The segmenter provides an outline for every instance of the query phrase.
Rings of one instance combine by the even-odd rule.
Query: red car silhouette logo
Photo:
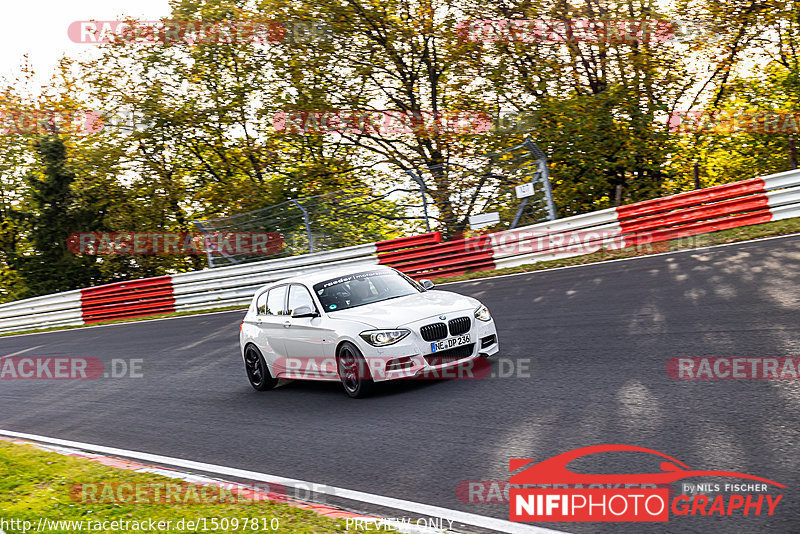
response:
[[[731,471],[705,470],[694,470],[676,459],[655,450],[637,446],[614,444],[607,444],[585,447],[566,452],[538,463],[509,478],[509,484],[667,484],[683,479],[704,476],[718,476],[747,479],[767,483],[782,488],[786,486],[762,477]],[[567,465],[577,459],[596,453],[617,451],[628,452],[641,452],[656,455],[667,460],[660,463],[661,472],[653,473],[618,474],[589,474],[577,473],[568,469]],[[526,464],[534,460],[512,460],[511,467],[512,472],[518,466]]]

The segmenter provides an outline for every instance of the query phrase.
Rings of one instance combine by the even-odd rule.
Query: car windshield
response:
[[[314,289],[324,310],[328,312],[337,311],[385,300],[418,293],[422,290],[415,282],[403,275],[394,271],[381,270],[357,273],[339,277],[315,284]]]

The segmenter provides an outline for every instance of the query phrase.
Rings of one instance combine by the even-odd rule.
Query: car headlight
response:
[[[482,321],[487,322],[491,320],[491,315],[488,309],[485,305],[481,305],[475,310],[474,314],[475,318]]]
[[[410,334],[410,330],[400,329],[396,330],[374,330],[362,332],[359,336],[371,345],[380,347],[390,345],[396,343]]]

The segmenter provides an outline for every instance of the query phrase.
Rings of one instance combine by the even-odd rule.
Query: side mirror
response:
[[[435,285],[431,280],[427,279],[421,279],[420,282],[421,286],[426,290],[428,290],[432,289]]]
[[[295,318],[316,317],[320,315],[309,306],[300,306],[293,310],[292,317]]]

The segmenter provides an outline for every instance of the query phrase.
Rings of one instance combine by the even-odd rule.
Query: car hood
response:
[[[473,298],[446,291],[431,290],[421,293],[387,300],[329,313],[331,318],[357,321],[376,328],[394,328],[422,319],[464,310],[472,310],[479,306],[480,302]]]

